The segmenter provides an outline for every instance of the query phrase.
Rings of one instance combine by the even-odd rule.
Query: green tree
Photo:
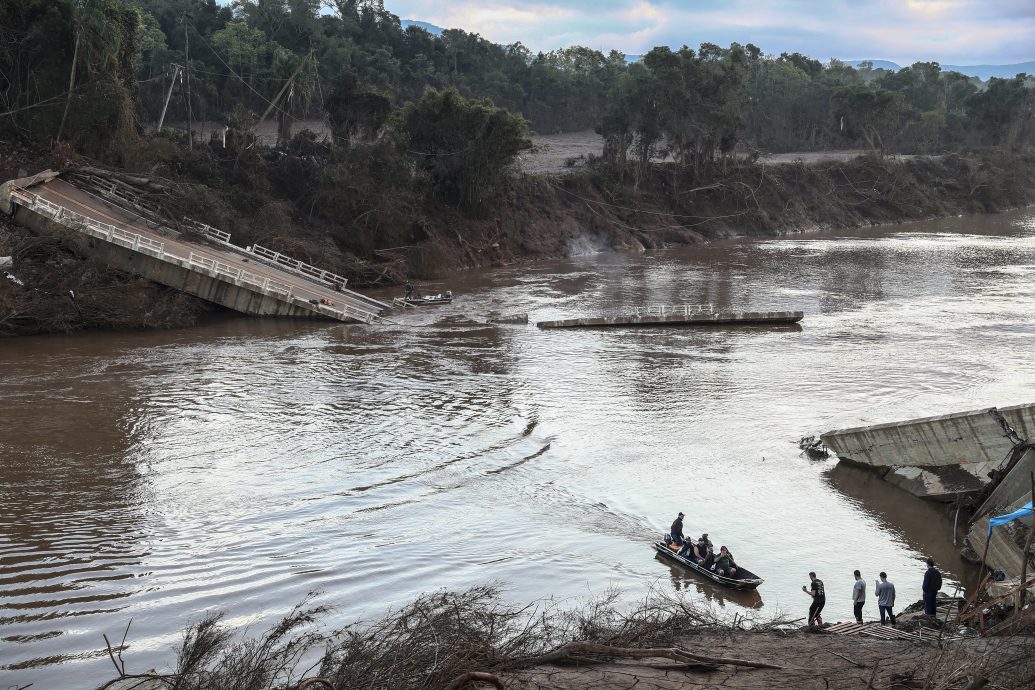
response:
[[[435,196],[470,213],[482,213],[496,197],[518,155],[532,147],[525,120],[484,100],[467,100],[454,88],[439,90],[429,88],[419,102],[407,104],[398,115],[398,127],[405,150],[429,176]]]

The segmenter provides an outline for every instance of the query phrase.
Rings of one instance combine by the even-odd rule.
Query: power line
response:
[[[184,20],[193,28],[200,39],[225,67],[234,76],[239,80],[261,99],[265,102],[285,115],[289,116],[291,115],[271,102],[262,94],[253,87],[236,72],[218,53],[205,38],[193,23],[185,15]]]

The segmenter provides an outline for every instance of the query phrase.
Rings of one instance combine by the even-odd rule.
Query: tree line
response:
[[[111,156],[119,139],[139,134],[159,121],[213,120],[251,126],[263,118],[276,119],[282,145],[290,141],[297,118],[316,118],[328,123],[336,147],[345,148],[393,133],[399,150],[432,176],[437,194],[453,203],[477,207],[487,196],[477,185],[489,186],[509,159],[529,146],[527,124],[539,134],[595,128],[605,139],[604,160],[623,171],[667,156],[680,174],[689,177],[728,163],[739,153],[866,147],[877,152],[938,153],[967,147],[998,146],[1016,151],[1035,144],[1035,82],[1025,75],[983,82],[923,61],[893,73],[864,64],[858,70],[836,60],[825,64],[796,52],[765,56],[755,45],[658,47],[631,63],[619,51],[603,52],[580,46],[535,53],[520,43],[501,46],[472,33],[450,28],[437,37],[416,26],[406,27],[377,0],[235,0],[226,6],[213,0],[25,0],[0,6],[0,133],[46,140],[65,139],[84,152]]]

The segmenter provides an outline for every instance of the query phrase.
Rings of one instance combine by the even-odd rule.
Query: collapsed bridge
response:
[[[115,186],[104,197],[48,171],[35,176],[10,181],[0,186],[0,209],[10,214],[16,223],[41,233],[70,235],[79,253],[99,260],[113,268],[130,273],[244,314],[263,316],[321,318],[353,323],[371,323],[390,305],[345,288],[348,279],[258,245],[242,247],[230,243],[230,234],[185,218],[187,232],[175,230],[142,208],[135,209],[131,199],[118,196]]]

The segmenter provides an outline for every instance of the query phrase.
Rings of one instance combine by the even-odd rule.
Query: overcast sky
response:
[[[695,45],[707,41],[725,46],[732,42],[754,43],[768,53],[799,51],[824,60],[833,57],[886,59],[905,65],[921,60],[936,60],[945,64],[1004,64],[1035,60],[1035,0],[819,0],[556,0],[552,2],[509,0],[385,0],[386,8],[403,19],[423,20],[446,28],[462,28],[499,43],[521,42],[536,51],[578,44],[604,50],[617,49],[628,54],[642,54],[657,45]]]

